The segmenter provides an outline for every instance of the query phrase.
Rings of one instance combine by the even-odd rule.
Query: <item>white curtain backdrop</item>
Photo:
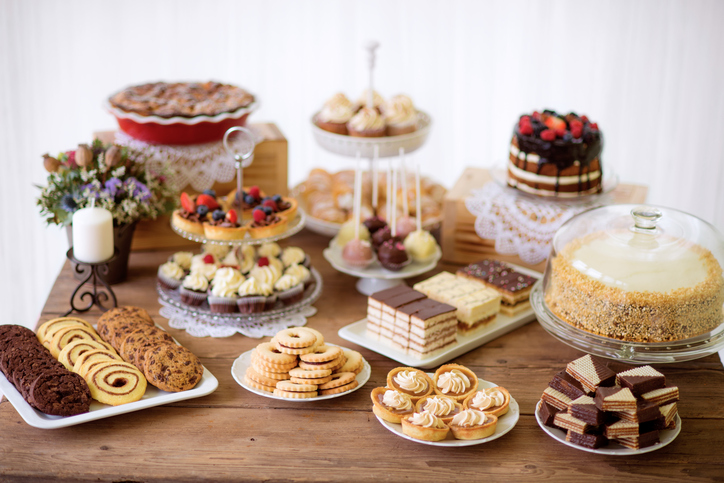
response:
[[[331,1],[291,0],[286,1],[0,0],[0,203],[4,220],[0,234],[0,302],[4,322],[34,325],[68,249],[64,231],[43,224],[34,201],[39,191],[32,185],[46,183],[40,155],[65,150],[90,140],[94,131],[114,128],[114,119],[100,108],[104,99],[122,87],[147,81],[216,80],[246,87],[260,98],[262,107],[250,120],[275,122],[289,140],[289,183],[298,184],[314,166],[337,170],[351,165],[350,161],[324,152],[315,145],[309,126],[309,118],[327,97],[340,90],[356,98],[367,84],[366,42],[374,38],[381,43],[375,75],[376,87],[385,97],[405,92],[435,120],[428,144],[412,157],[423,165],[423,171],[450,188],[466,165],[489,167],[503,163],[513,124],[521,113],[546,108],[584,113],[597,122],[605,135],[604,162],[625,182],[648,184],[650,202],[694,213],[724,232],[724,2],[714,0],[574,1],[435,1],[431,0]]]

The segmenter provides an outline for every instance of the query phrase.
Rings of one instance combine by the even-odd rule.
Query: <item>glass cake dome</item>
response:
[[[560,228],[554,237],[544,277],[534,287],[531,294],[531,303],[542,326],[552,335],[567,344],[594,355],[637,363],[663,363],[690,360],[710,355],[724,348],[724,239],[715,227],[692,215],[670,208],[633,205],[611,205],[590,210],[573,217]]]

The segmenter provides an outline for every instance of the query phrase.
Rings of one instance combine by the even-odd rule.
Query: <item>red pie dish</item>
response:
[[[254,96],[240,87],[215,82],[197,83],[172,83],[158,82],[129,87],[111,96],[105,104],[106,110],[116,117],[120,130],[138,140],[153,144],[187,145],[220,141],[228,129],[235,126],[244,126],[250,113],[258,108],[258,102]]]

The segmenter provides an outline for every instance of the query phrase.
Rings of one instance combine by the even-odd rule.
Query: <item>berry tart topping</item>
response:
[[[219,209],[216,209],[212,214],[212,219],[215,221],[219,221],[224,219],[225,218],[225,214],[223,210]]]
[[[267,198],[263,201],[262,206],[271,208],[273,212],[275,212],[279,211],[279,209],[276,202],[271,198]]]
[[[209,210],[209,208],[205,205],[201,205],[201,204],[196,207],[196,212],[200,217],[204,217],[208,214]]]
[[[216,199],[211,196],[207,194],[199,194],[196,200],[196,204],[207,206],[209,210],[215,210],[221,207],[220,206]]]
[[[180,200],[182,208],[189,213],[195,212],[196,206],[195,202],[190,198],[186,192],[182,192],[180,196]]]
[[[216,193],[214,189],[205,189],[207,190],[203,190],[203,194],[205,194],[212,197],[212,198],[216,198]]]
[[[260,198],[260,191],[259,187],[255,185],[250,187],[249,190],[248,194],[252,196],[255,200],[259,200]]]
[[[230,209],[226,214],[225,219],[226,217],[226,220],[233,224],[237,224],[238,217],[236,212],[234,209]]]
[[[254,222],[258,223],[262,223],[266,218],[267,214],[265,212],[262,208],[257,208],[255,209],[254,209],[252,214],[253,216]]]

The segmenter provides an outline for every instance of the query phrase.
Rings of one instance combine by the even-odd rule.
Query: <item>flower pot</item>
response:
[[[114,226],[114,245],[118,252],[116,258],[111,261],[108,265],[108,274],[101,274],[101,278],[109,284],[114,284],[122,282],[127,278],[129,257],[131,249],[131,245],[137,222],[118,226]],[[75,270],[75,263],[71,262],[73,269],[74,277],[79,280],[85,279],[85,274]],[[72,235],[72,225],[67,225],[67,234],[69,246],[73,246]]]

